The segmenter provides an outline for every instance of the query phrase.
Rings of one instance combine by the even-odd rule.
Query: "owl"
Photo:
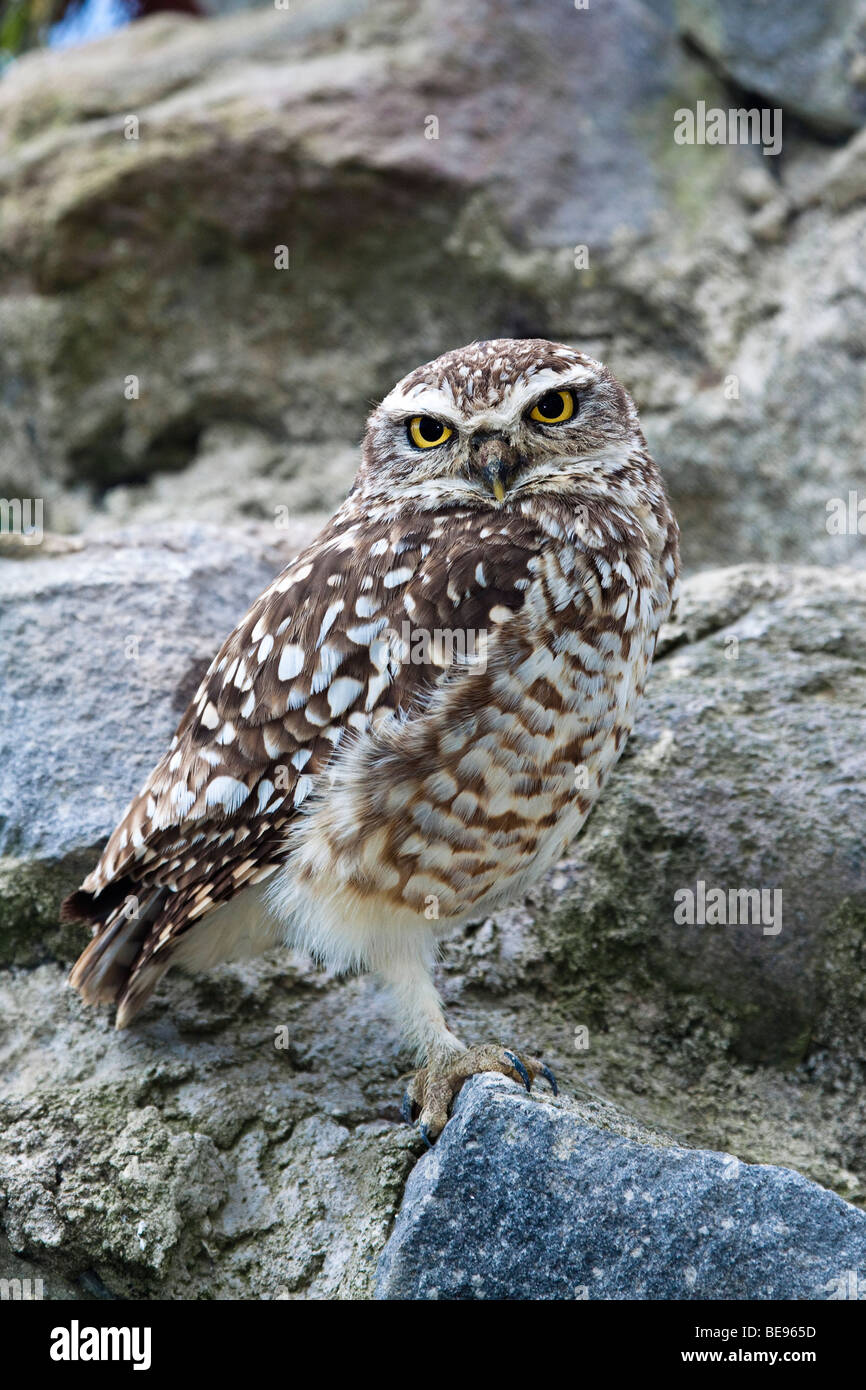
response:
[[[418,1056],[405,1101],[429,1143],[442,1129],[455,1092],[476,1071],[499,1071],[524,1083],[552,1075],[539,1058],[498,1041],[467,1046],[449,1029],[432,975],[442,935],[517,900],[558,858],[583,824],[628,738],[662,624],[672,610],[678,578],[678,529],[629,395],[605,366],[569,346],[537,339],[477,341],[418,367],[396,385],[369,417],[357,478],[348,496],[315,540],[266,589],[216,654],[165,753],[115,828],[95,869],[63,905],[64,918],[91,922],[94,934],[69,978],[86,1002],[116,1004],[118,1028],[129,1024],[171,963],[194,971],[287,943],[303,948],[333,969],[374,971],[389,988],[404,1035]]]

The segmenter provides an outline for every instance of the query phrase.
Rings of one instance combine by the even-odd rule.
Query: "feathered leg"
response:
[[[404,1098],[404,1118],[409,1122],[417,1116],[420,1132],[428,1144],[441,1132],[447,1122],[451,1103],[469,1076],[483,1072],[499,1072],[523,1084],[529,1090],[534,1079],[544,1075],[556,1093],[557,1087],[552,1072],[540,1059],[510,1050],[497,1044],[466,1048],[447,1026],[441,1001],[432,979],[432,947],[427,943],[415,945],[411,942],[376,962],[375,969],[391,990],[404,1036],[414,1045],[419,1059],[424,1062],[410,1082]]]

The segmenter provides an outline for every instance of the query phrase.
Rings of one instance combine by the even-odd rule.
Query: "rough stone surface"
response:
[[[475,337],[536,334],[569,339],[609,362],[637,397],[650,443],[667,472],[691,566],[777,560],[863,565],[863,536],[827,534],[827,501],[865,487],[862,452],[866,408],[866,206],[860,144],[787,120],[781,158],[766,158],[753,146],[682,146],[674,143],[674,112],[681,107],[739,105],[745,73],[726,69],[721,52],[752,53],[774,103],[813,95],[828,119],[860,120],[854,39],[863,5],[670,5],[618,0],[580,10],[542,0],[423,0],[300,0],[287,11],[263,10],[199,23],[160,15],[79,50],[27,54],[0,81],[0,497],[43,497],[52,531],[190,517],[224,524],[328,507],[350,480],[367,405],[416,363]],[[289,269],[275,269],[276,248],[287,247]],[[702,35],[702,55],[679,40]]]
[[[862,632],[866,623],[866,586],[859,572],[746,568],[701,574],[688,584],[679,622],[666,630],[649,704],[617,778],[562,872],[556,923],[545,940],[561,971],[587,983],[586,1005],[591,1011],[625,975],[646,999],[661,978],[673,996],[704,993],[730,1045],[744,1060],[775,1064],[802,1062],[829,1037],[857,1057],[862,1037],[862,958],[866,900],[862,815],[866,760],[863,738],[864,676]],[[677,890],[696,887],[699,879],[709,887],[773,890],[780,894],[780,921],[729,925],[676,925],[672,914]]]
[[[467,1083],[437,1147],[417,1163],[408,1181],[401,1210],[379,1266],[377,1296],[384,1299],[491,1299],[820,1300],[845,1297],[866,1275],[866,1214],[784,1167],[742,1164],[735,1156],[649,1142],[602,1108],[529,1099],[512,1081],[484,1076]]]
[[[648,0],[653,11],[675,19],[678,29],[718,64],[753,99],[759,96],[825,131],[849,131],[866,123],[866,72],[861,61],[866,43],[866,4],[861,0],[826,0],[818,5],[806,0],[786,0],[780,4],[756,4],[749,0]]]
[[[63,987],[64,972],[53,965],[0,973],[2,1067],[0,1205],[6,1247],[17,1263],[9,1267],[0,1247],[0,1274],[43,1278],[46,1298],[361,1298],[370,1296],[371,1278],[418,1144],[412,1131],[396,1122],[396,1104],[380,1106],[371,1092],[397,1093],[395,1042],[354,982],[330,988],[305,962],[219,973],[193,986],[181,979],[170,1003],[131,1035],[117,1035],[106,1018],[84,1014]],[[341,1030],[353,1031],[353,1047],[330,1045]],[[311,1008],[317,1022],[301,1021]]]

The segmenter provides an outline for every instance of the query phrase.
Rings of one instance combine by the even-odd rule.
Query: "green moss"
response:
[[[63,0],[6,0],[3,13],[0,17],[0,71],[4,62],[28,49],[38,46],[44,39],[48,27],[60,18],[64,7]]]
[[[9,858],[0,858],[0,966],[31,966],[48,959],[72,963],[89,939],[89,929],[81,924],[60,923],[59,910],[62,899],[77,886],[90,866],[90,855],[75,855],[60,863],[29,863]]]
[[[825,945],[819,991],[820,1011],[815,1030],[819,1045],[841,1048],[861,1059],[863,1050],[858,1046],[863,1034],[863,1022],[866,1015],[866,901],[845,897],[828,920],[825,929]]]
[[[703,65],[696,63],[686,68],[680,84],[635,117],[633,132],[644,147],[662,185],[666,188],[682,231],[693,238],[704,225],[709,211],[718,207],[722,184],[729,180],[731,160],[740,158],[739,152],[726,146],[682,145],[675,142],[675,112],[680,109],[696,110],[697,100],[704,101],[707,108],[718,107],[726,110],[732,104],[728,93],[716,80],[710,77]]]

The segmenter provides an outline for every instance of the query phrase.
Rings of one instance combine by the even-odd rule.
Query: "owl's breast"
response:
[[[361,737],[335,760],[327,789],[301,819],[287,871],[306,906],[326,897],[329,917],[376,919],[406,926],[416,922],[433,929],[471,918],[515,898],[549,868],[582,825],[626,743],[669,598],[652,565],[576,554],[572,546],[540,555],[519,614],[499,622],[485,649],[485,658],[452,675],[411,719],[396,719]]]

